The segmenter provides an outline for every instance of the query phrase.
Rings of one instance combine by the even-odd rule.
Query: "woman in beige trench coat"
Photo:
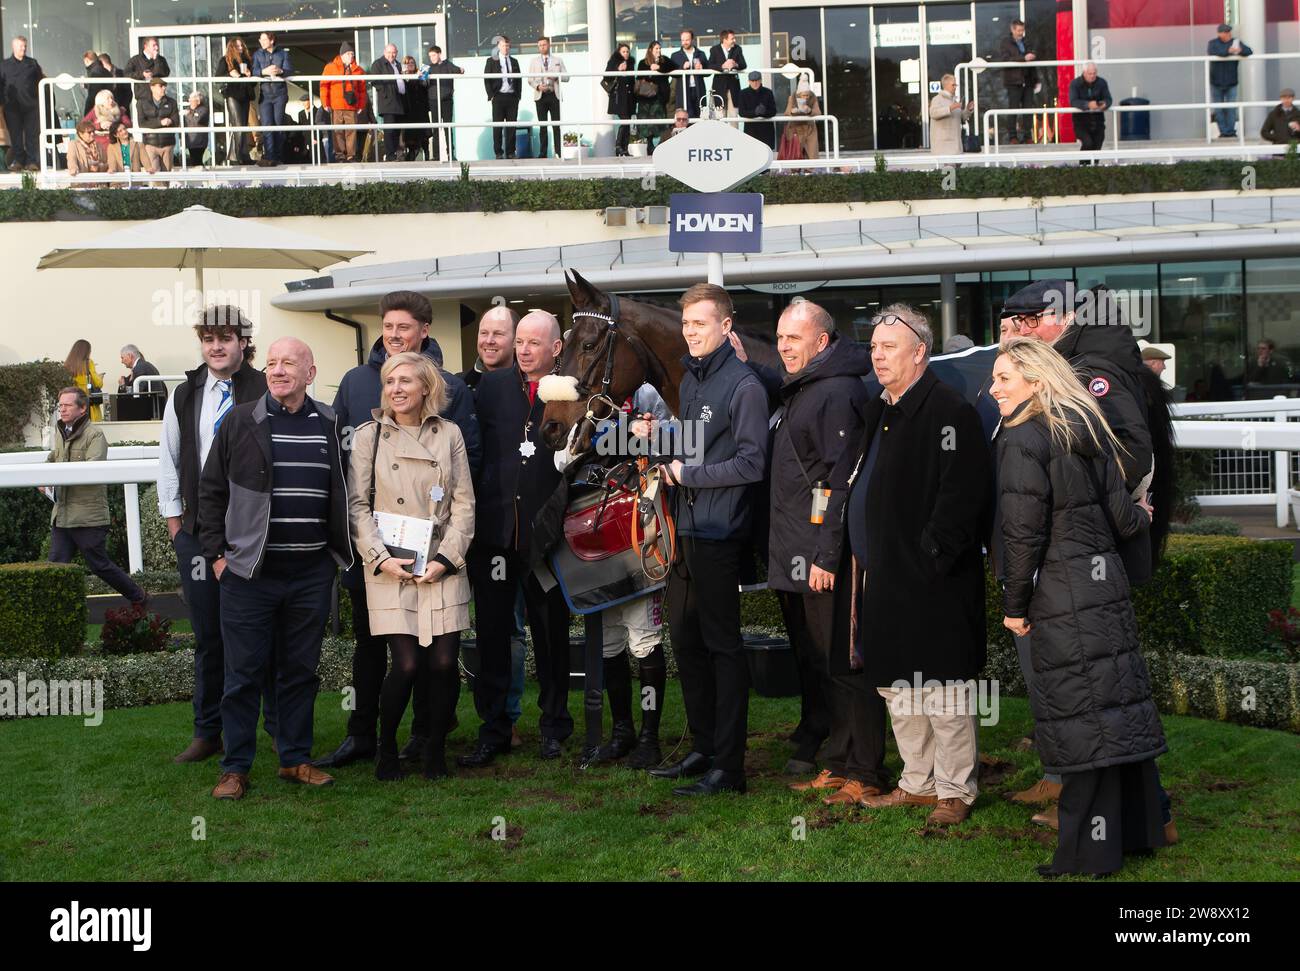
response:
[[[432,363],[421,354],[403,353],[389,358],[381,370],[381,407],[372,412],[375,420],[355,430],[351,451],[350,501],[352,536],[362,562],[371,633],[386,636],[393,662],[380,695],[380,733],[375,776],[383,781],[400,779],[396,733],[421,666],[429,672],[431,735],[425,751],[425,777],[446,777],[445,741],[458,697],[459,632],[469,627],[470,588],[464,559],[474,530],[474,496],[465,446],[458,426],[439,417],[447,398],[445,383]],[[388,553],[371,510],[433,520],[427,568],[420,577],[409,573],[413,560]]]

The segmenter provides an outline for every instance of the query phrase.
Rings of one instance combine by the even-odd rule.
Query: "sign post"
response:
[[[724,286],[723,252],[757,252],[761,250],[762,195],[755,193],[733,193],[726,191],[766,170],[772,162],[772,150],[764,143],[723,122],[711,120],[698,122],[657,147],[653,157],[656,171],[680,181],[700,194],[674,193],[670,200],[669,251],[707,253],[709,283]]]

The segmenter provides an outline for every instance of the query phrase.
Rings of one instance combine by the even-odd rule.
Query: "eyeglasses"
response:
[[[1041,311],[1030,314],[1007,314],[1001,317],[1002,322],[1009,321],[1016,330],[1035,329],[1041,324],[1043,316],[1056,313],[1052,308],[1047,308]]]
[[[882,325],[888,325],[901,324],[905,326],[924,344],[925,341],[921,334],[909,323],[903,317],[893,314],[879,314],[873,320],[873,325],[877,326]]]

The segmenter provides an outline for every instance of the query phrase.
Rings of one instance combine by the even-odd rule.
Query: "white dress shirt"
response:
[[[500,65],[500,73],[507,76],[510,72],[509,56],[499,54],[498,58]],[[503,77],[500,92],[503,93],[514,93],[513,81],[511,77]]]
[[[161,445],[159,455],[158,508],[163,517],[183,516],[183,504],[180,489],[180,453],[181,431],[174,405],[175,394],[168,397],[163,420]],[[222,396],[219,386],[221,379],[208,371],[200,406],[198,447],[199,445],[199,472],[205,463],[215,436],[213,425]]]

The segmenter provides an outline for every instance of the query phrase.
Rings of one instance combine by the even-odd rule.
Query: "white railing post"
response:
[[[129,573],[134,574],[143,570],[142,547],[138,484],[125,482],[124,487]]]
[[[1290,455],[1288,451],[1280,450],[1274,452],[1274,479],[1276,494],[1276,521],[1278,528],[1284,528],[1288,525],[1289,517],[1289,475]],[[1274,417],[1274,422],[1279,422],[1285,425],[1288,420],[1288,413],[1280,410]],[[1285,396],[1274,396],[1274,400],[1286,400]]]

